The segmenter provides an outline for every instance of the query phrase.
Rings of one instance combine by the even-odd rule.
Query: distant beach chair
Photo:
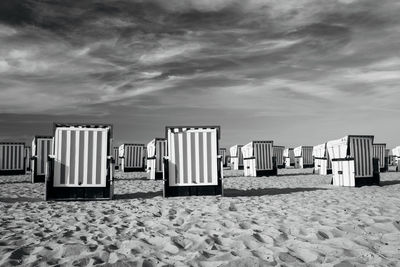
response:
[[[332,169],[333,177],[332,184],[338,186],[357,186],[355,187],[366,185],[379,185],[380,180],[378,160],[373,158],[373,144],[374,136],[360,135],[349,135],[340,139],[327,142],[327,148],[332,161]]]
[[[399,167],[400,163],[400,146],[398,146],[392,149],[392,157],[393,165],[396,166],[396,171],[399,171],[400,169]]]
[[[386,144],[382,143],[377,143],[373,144],[373,157],[379,160],[379,166],[380,172],[387,172],[388,170],[388,156],[386,152]]]
[[[144,149],[145,145],[143,144],[126,143],[119,146],[119,154],[121,170],[123,172],[140,172],[145,171],[144,162]]]
[[[290,167],[294,167],[295,165],[295,159],[294,152],[293,148],[285,148],[283,153],[285,165],[286,168]]]
[[[231,147],[230,146],[230,150],[231,168],[234,170],[243,170],[244,167],[243,162],[243,155],[241,150],[242,146],[243,145],[235,145]]]
[[[0,175],[21,175],[26,173],[25,164],[25,143],[21,142],[0,142]]]
[[[147,144],[147,172],[149,175],[149,179],[154,180],[162,180],[163,178],[163,163],[164,157],[168,155],[167,152],[167,139],[163,138],[156,138],[152,140]]]
[[[295,168],[310,168],[314,167],[313,157],[312,155],[313,151],[313,147],[311,146],[300,146],[295,148],[294,147],[295,164]]]
[[[31,179],[32,183],[43,182],[45,181],[46,163],[48,159],[48,155],[53,154],[53,136],[35,136],[32,142],[32,158],[31,164],[32,168],[31,175]]]
[[[119,170],[120,166],[119,153],[119,147],[113,147],[113,154],[114,164],[114,168],[115,170]]]
[[[256,177],[265,176],[277,175],[277,170],[276,159],[273,155],[273,141],[252,141],[241,148],[243,156],[244,168],[244,175]]]
[[[26,146],[25,149],[25,170],[27,171],[31,171],[31,159],[32,157],[31,148],[30,146]]]
[[[285,147],[283,146],[275,146],[274,144],[273,149],[273,156],[275,157],[276,161],[277,168],[284,168],[285,166],[284,158],[283,154]]]
[[[227,167],[227,159],[226,148],[219,148],[219,155],[221,155],[222,159],[222,161],[223,167]]]
[[[329,154],[327,150],[327,145],[328,144],[324,143],[313,147],[313,150],[312,155],[314,158],[314,173],[316,174],[323,175],[332,174],[332,162],[329,156]]]
[[[220,126],[166,126],[166,134],[168,150],[168,156],[164,157],[164,197],[200,195],[223,195],[223,170],[221,157],[218,153],[218,149],[220,137]]]
[[[72,124],[56,123],[54,126],[54,154],[49,156],[45,183],[46,187],[45,200],[76,200],[113,199],[113,165],[112,126],[100,124]]]

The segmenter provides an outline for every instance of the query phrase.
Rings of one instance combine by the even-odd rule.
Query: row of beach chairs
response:
[[[389,161],[389,154],[385,144],[373,144],[374,136],[357,136],[351,135],[315,146],[301,146],[293,149],[274,145],[273,141],[253,141],[245,145],[235,145],[229,149],[230,156],[227,156],[226,149],[218,147],[221,134],[220,126],[166,126],[165,138],[155,138],[146,145],[132,143],[113,148],[113,139],[112,126],[104,124],[74,124],[54,123],[54,136],[36,136],[33,140],[31,148],[22,143],[0,143],[0,174],[24,174],[27,169],[31,169],[32,182],[44,182],[46,190],[45,200],[113,199],[114,170],[119,168],[123,172],[147,170],[150,179],[162,179],[164,183],[164,197],[198,195],[223,195],[223,169],[229,162],[233,170],[244,169],[244,176],[266,176],[277,175],[279,168],[289,167],[302,168],[314,168],[315,173],[323,175],[332,174],[332,184],[339,186],[379,185],[380,172],[386,171]],[[400,147],[393,149],[393,155],[400,151]]]

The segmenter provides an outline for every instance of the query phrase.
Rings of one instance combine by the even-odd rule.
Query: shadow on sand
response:
[[[249,197],[256,196],[273,195],[288,194],[301,192],[305,192],[321,190],[329,190],[325,188],[265,188],[263,189],[239,190],[237,189],[224,189],[224,197],[240,197],[245,196]]]
[[[114,194],[114,198],[115,200],[126,199],[141,199],[139,198],[146,199],[153,198],[159,196],[163,196],[163,192],[161,191],[157,191],[155,192],[142,192],[123,194]]]
[[[0,198],[0,202],[6,203],[10,203],[25,202],[38,202],[45,201],[41,198],[29,198],[23,197],[19,197],[17,198]]]
[[[391,180],[389,181],[382,181],[380,182],[380,186],[386,186],[400,184],[400,180]]]

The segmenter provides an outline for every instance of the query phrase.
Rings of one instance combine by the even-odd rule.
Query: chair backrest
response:
[[[0,170],[5,171],[25,170],[24,169],[24,164],[25,144],[23,143],[0,143]]]
[[[242,151],[244,159],[249,158],[255,158],[255,166],[257,170],[269,170],[273,169],[273,141],[252,141],[242,147]]]
[[[166,132],[168,144],[168,168],[169,186],[211,185],[218,185],[218,172],[219,168],[218,163],[219,127],[166,127]]]
[[[55,125],[54,156],[54,164],[53,183],[54,187],[105,187],[108,170],[107,161],[107,157],[112,155],[111,126],[83,126]]]
[[[161,172],[163,171],[162,167],[163,165],[162,163],[164,156],[167,156],[167,139],[163,138],[156,138],[154,139],[148,143],[147,148],[147,159],[152,159],[156,160],[155,169],[156,172]]]
[[[283,153],[285,148],[282,146],[273,146],[273,155],[276,159],[276,162],[278,166],[283,165],[284,161]]]
[[[53,137],[49,136],[36,136],[33,140],[32,142],[33,154],[36,158],[36,162],[34,166],[33,166],[36,175],[44,175],[46,171],[46,164],[48,156],[49,155],[53,154]]]
[[[119,149],[119,156],[124,158],[124,167],[129,168],[142,168],[143,166],[144,152],[144,144],[122,144]]]
[[[386,148],[386,144],[373,144],[373,157],[379,159],[379,166],[380,168],[384,168],[385,166]]]

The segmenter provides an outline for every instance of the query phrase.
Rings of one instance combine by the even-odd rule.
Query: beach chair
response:
[[[283,154],[285,164],[285,168],[294,167],[295,165],[295,158],[293,148],[285,148]]]
[[[145,171],[144,162],[144,150],[145,144],[126,143],[119,146],[119,155],[121,170],[123,172],[140,172]]]
[[[119,157],[119,147],[114,147],[113,150],[114,167],[115,170],[119,170],[120,166]]]
[[[241,150],[242,146],[243,145],[233,145],[235,146],[230,147],[230,155],[231,165],[231,169],[236,170],[242,170],[244,169],[243,160],[243,155]]]
[[[399,171],[400,170],[399,166],[400,160],[400,146],[398,146],[392,149],[392,165],[396,167],[396,171]]]
[[[25,143],[21,142],[0,142],[0,175],[22,175],[26,173],[25,164]]]
[[[221,157],[218,153],[218,149],[220,137],[220,126],[166,126],[166,135],[168,150],[168,156],[164,157],[164,197],[200,195],[223,195],[223,170]]]
[[[222,159],[222,161],[223,167],[227,167],[227,157],[226,148],[220,148],[219,151],[219,155],[221,155]]]
[[[162,180],[163,178],[163,163],[164,157],[168,155],[167,152],[167,140],[164,138],[155,138],[147,144],[147,172],[149,176],[149,179],[154,180]]]
[[[295,164],[295,168],[310,168],[314,167],[314,163],[312,154],[313,150],[313,147],[311,146],[300,146],[295,148],[294,147]]]
[[[31,171],[31,159],[32,157],[31,148],[30,146],[26,146],[25,149],[25,156],[24,154],[25,158],[24,157],[25,165],[25,170],[27,171]]]
[[[327,147],[329,155],[332,160],[332,169],[333,177],[332,184],[338,186],[355,186],[357,187],[365,185],[379,185],[380,179],[378,160],[373,157],[373,144],[374,136],[362,135],[349,135],[340,139],[327,142]]]
[[[32,151],[31,164],[32,168],[31,175],[31,183],[43,182],[45,181],[46,163],[48,159],[48,155],[53,154],[53,136],[35,136],[32,142]]]
[[[266,176],[277,175],[277,170],[276,159],[273,155],[273,141],[252,141],[241,148],[243,156],[244,168],[244,176],[251,176],[255,177]]]
[[[54,154],[49,156],[45,184],[46,189],[45,196],[45,200],[80,200],[113,199],[113,163],[112,126],[103,124],[76,124],[54,123]]]
[[[379,168],[380,172],[384,172],[388,171],[388,156],[386,152],[386,144],[382,143],[376,143],[374,144],[373,145],[373,157],[378,160],[379,160]]]
[[[283,146],[275,146],[274,144],[273,149],[273,156],[274,156],[276,160],[276,164],[278,169],[280,168],[284,168],[285,166],[284,158],[283,154],[285,147]]]
[[[327,145],[328,144],[324,143],[313,147],[313,150],[312,155],[314,158],[314,173],[316,174],[323,175],[332,174],[332,162],[329,156],[329,154],[327,150]]]

